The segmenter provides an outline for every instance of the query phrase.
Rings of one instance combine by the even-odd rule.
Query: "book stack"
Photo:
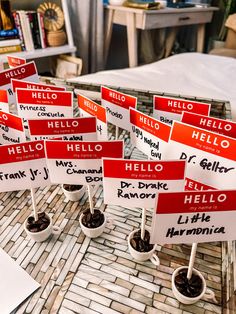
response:
[[[16,28],[8,30],[0,30],[0,54],[6,53],[10,53],[15,52],[22,51],[21,42],[18,36],[18,32]]]

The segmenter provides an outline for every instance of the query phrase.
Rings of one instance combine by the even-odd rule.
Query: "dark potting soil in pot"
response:
[[[71,192],[77,191],[82,189],[83,185],[75,185],[63,184],[63,188],[68,191]]]
[[[187,297],[191,298],[199,296],[202,292],[203,286],[202,279],[197,275],[193,273],[191,278],[189,281],[187,278],[187,269],[182,269],[184,270],[180,270],[178,275],[175,278],[175,283],[176,287],[180,293]]]
[[[42,213],[38,213],[38,220],[36,221],[35,222],[35,218],[31,216],[27,218],[27,224],[26,226],[29,231],[34,233],[39,232],[44,230],[49,226],[50,222],[50,221],[47,215],[43,212]]]
[[[91,214],[90,210],[88,209],[83,212],[82,224],[86,227],[89,228],[97,228],[103,224],[104,222],[104,215],[101,211],[96,209],[94,210],[94,214]]]
[[[148,252],[152,250],[154,246],[153,244],[150,244],[150,233],[146,230],[145,229],[145,234],[144,239],[141,239],[141,230],[138,230],[138,231],[134,233],[133,237],[130,241],[131,246],[137,251],[142,252]]]

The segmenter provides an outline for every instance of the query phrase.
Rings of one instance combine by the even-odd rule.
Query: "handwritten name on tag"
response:
[[[42,90],[16,89],[17,107],[18,115],[26,119],[41,118],[39,119],[52,118],[73,117],[73,93],[65,91],[48,91]]]
[[[159,193],[157,197],[157,202],[156,209],[153,214],[151,233],[151,243],[167,244],[172,243],[185,243],[221,241],[236,240],[235,227],[234,222],[236,218],[236,190],[218,190],[216,191],[199,191],[179,192],[173,193],[169,192],[165,193]]]
[[[80,114],[83,117],[89,117],[93,116],[97,118],[97,136],[98,140],[102,141],[103,140],[108,140],[108,131],[106,113],[106,109],[87,98],[82,95],[78,94],[78,103]]]
[[[45,156],[44,141],[30,141],[22,143],[7,145],[0,146],[0,164],[1,168],[0,175],[0,191],[3,192],[10,191],[21,190],[39,187],[47,185],[51,183],[49,179]]]
[[[159,160],[162,159],[162,156],[166,149],[170,134],[171,128],[170,126],[163,123],[136,110],[131,108],[130,111],[131,135],[131,141],[133,145],[149,157],[155,160]]]
[[[174,98],[159,96],[154,96],[154,99],[153,116],[162,122],[172,125],[173,121],[173,120],[180,121],[181,121],[181,115],[183,111],[191,112],[193,113],[197,113],[208,116],[210,112],[210,104],[199,102],[184,99]]]
[[[185,182],[185,161],[146,161],[109,159],[103,158],[103,169],[104,175],[103,179],[104,199],[104,203],[123,206],[154,208],[157,193],[162,191],[183,191]]]
[[[137,104],[137,98],[123,93],[118,92],[115,90],[110,89],[103,86],[101,88],[101,98],[102,106],[106,107],[107,115],[107,121],[121,128],[126,130],[131,131],[131,127],[129,121],[129,108],[136,108]]]
[[[47,163],[49,170],[51,181],[54,183],[62,183],[73,184],[90,185],[88,184],[97,185],[102,184],[102,157],[123,158],[123,141],[82,142],[78,142],[72,141],[68,142],[64,141],[51,141],[47,140],[46,142]]]
[[[26,141],[26,138],[24,130],[23,121],[21,118],[12,114],[1,111],[0,112],[0,144],[7,144],[18,143]]]

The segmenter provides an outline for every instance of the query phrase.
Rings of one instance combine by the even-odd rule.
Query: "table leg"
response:
[[[128,47],[129,63],[129,67],[134,67],[138,65],[138,52],[137,37],[137,33],[135,17],[135,13],[129,12],[127,12],[127,33]]]
[[[169,29],[169,33],[167,34],[165,46],[165,53],[164,57],[166,58],[167,57],[171,54],[172,49],[175,42],[176,36],[178,31],[178,27],[171,27],[173,28]]]
[[[204,48],[205,31],[205,24],[200,24],[198,25],[197,34],[197,52],[203,52]]]
[[[114,10],[110,9],[108,9],[106,10],[105,25],[105,32],[104,49],[104,65],[105,67],[109,51],[111,39],[112,34],[113,24]]]

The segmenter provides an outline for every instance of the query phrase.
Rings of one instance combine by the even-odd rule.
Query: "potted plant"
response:
[[[129,251],[132,257],[136,260],[141,262],[149,260],[156,266],[160,266],[160,262],[158,257],[155,253],[155,252],[157,245],[155,244],[150,244],[150,232],[146,229],[145,228],[145,233],[143,238],[142,240],[141,233],[141,229],[136,229],[129,234],[128,239],[128,245]]]
[[[46,240],[50,237],[51,234],[58,234],[62,231],[59,227],[55,226],[52,225],[52,219],[48,214],[44,212],[41,212],[37,214],[38,216],[36,221],[34,216],[30,216],[25,220],[24,225],[24,229],[29,237],[35,241],[36,242],[42,242]]]
[[[63,184],[62,187],[63,192],[67,200],[74,201],[79,201],[83,196],[86,191],[86,187],[83,185],[77,185]]]

